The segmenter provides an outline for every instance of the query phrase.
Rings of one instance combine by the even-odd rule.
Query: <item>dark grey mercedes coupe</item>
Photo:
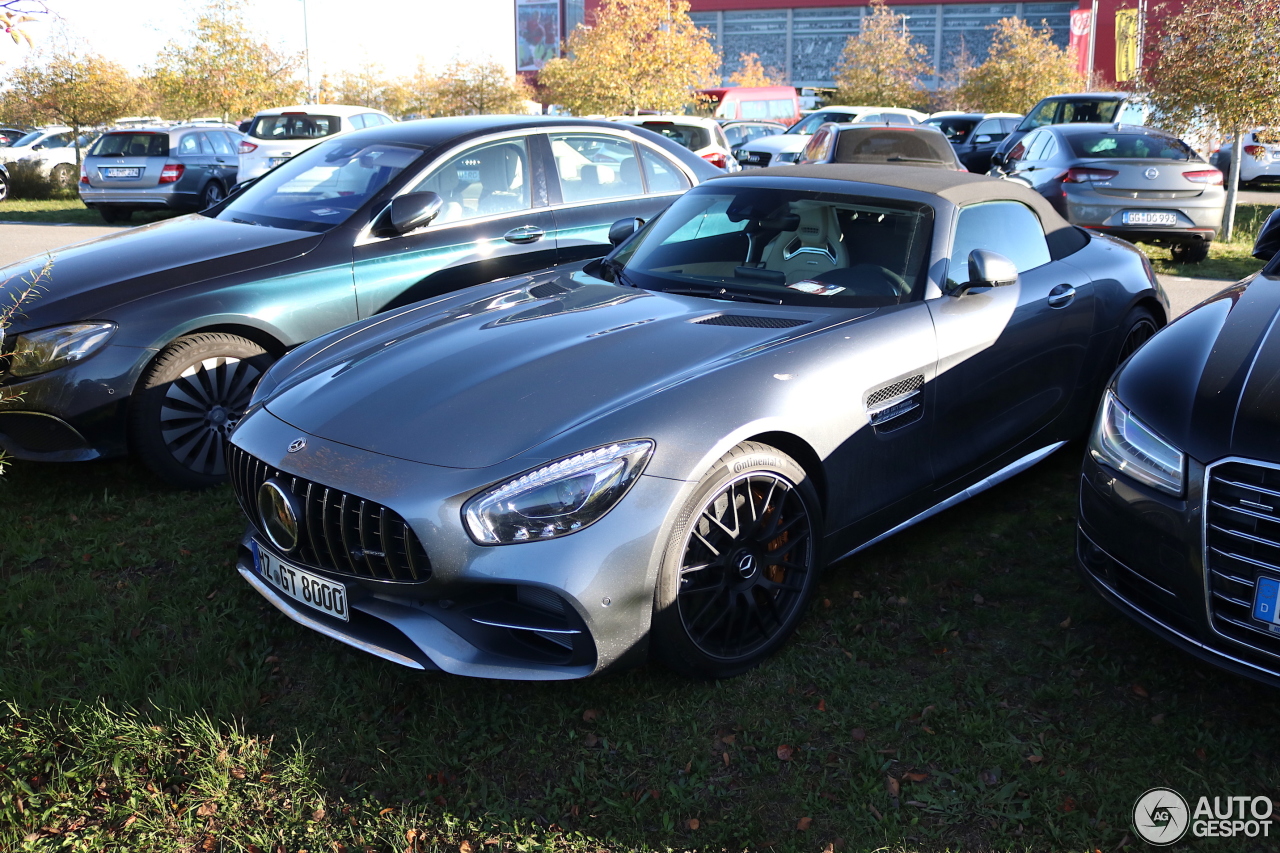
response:
[[[1144,257],[1129,244],[1071,227],[1037,194],[1014,184],[965,173],[896,166],[823,165],[755,171],[702,183],[637,232],[634,219],[615,224],[616,249],[603,259],[500,280],[363,321],[300,347],[270,369],[229,443],[230,476],[250,522],[239,556],[240,574],[287,616],[330,637],[407,666],[482,677],[565,680],[654,656],[679,671],[706,678],[742,673],[781,646],[799,620],[822,568],[1018,472],[1085,431],[1115,365],[1168,320],[1168,303]]]

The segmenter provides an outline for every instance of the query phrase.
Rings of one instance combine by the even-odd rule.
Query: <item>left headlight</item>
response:
[[[21,334],[16,337],[13,350],[9,357],[9,373],[17,377],[34,376],[87,358],[103,347],[116,329],[116,324],[109,322],[86,322],[49,328]]]
[[[479,544],[504,544],[551,539],[577,532],[602,517],[619,502],[643,471],[654,449],[654,442],[645,439],[620,442],[569,456],[532,470],[476,494],[463,505],[462,515],[470,536]]]
[[[1089,443],[1090,454],[1096,460],[1145,484],[1175,496],[1182,495],[1186,466],[1186,456],[1173,445],[1159,437],[1139,420],[1108,390],[1105,395]]]

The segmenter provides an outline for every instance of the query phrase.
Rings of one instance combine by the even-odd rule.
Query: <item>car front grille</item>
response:
[[[431,573],[430,563],[424,548],[405,520],[399,515],[381,504],[280,471],[228,442],[227,453],[229,475],[242,508],[253,524],[261,529],[258,507],[258,492],[264,482],[273,477],[298,497],[303,508],[303,516],[299,521],[299,544],[288,557],[304,564],[349,576],[391,581],[418,582],[427,580]]]
[[[1211,466],[1207,474],[1205,505],[1205,559],[1209,597],[1208,609],[1213,628],[1222,636],[1280,660],[1280,634],[1269,631],[1266,625],[1253,619],[1252,612],[1258,576],[1280,577],[1280,469],[1257,463],[1234,460]]]
[[[742,165],[760,167],[768,167],[772,155],[768,152],[759,152],[743,151],[738,154],[739,161]]]

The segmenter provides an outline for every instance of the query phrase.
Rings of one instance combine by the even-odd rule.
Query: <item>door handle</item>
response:
[[[1069,304],[1074,298],[1076,294],[1075,288],[1068,284],[1061,284],[1051,289],[1047,301],[1050,308],[1062,308]]]
[[[504,235],[504,239],[515,244],[526,244],[535,242],[541,239],[545,235],[545,231],[537,225],[530,224],[517,227],[509,231]]]

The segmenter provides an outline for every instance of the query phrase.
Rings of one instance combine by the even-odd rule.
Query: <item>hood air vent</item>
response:
[[[553,281],[548,281],[536,285],[529,288],[528,293],[536,299],[540,299],[559,296],[571,291]]]
[[[746,314],[726,314],[720,313],[701,318],[692,322],[696,324],[755,328],[789,328],[807,324],[809,321],[793,318],[754,315]]]

